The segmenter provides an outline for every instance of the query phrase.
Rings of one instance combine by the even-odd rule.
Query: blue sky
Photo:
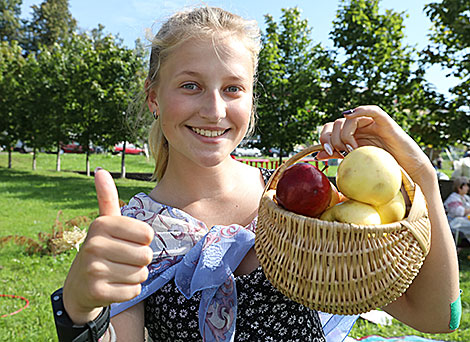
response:
[[[204,3],[201,1],[187,0],[69,0],[71,12],[81,28],[86,29],[92,29],[97,27],[99,23],[105,26],[105,31],[120,36],[128,47],[134,47],[134,41],[139,38],[146,42],[146,30],[151,29],[155,31],[159,23],[176,10],[186,6]],[[334,0],[205,0],[206,4],[219,6],[225,9],[230,10],[244,17],[257,20],[261,27],[264,28],[264,15],[268,13],[278,19],[282,8],[298,6],[302,11],[302,18],[307,18],[312,31],[312,37],[315,42],[320,42],[327,47],[333,46],[329,35],[340,1]],[[428,40],[427,35],[430,26],[430,22],[423,10],[425,4],[441,0],[381,0],[380,5],[381,10],[390,9],[408,14],[408,18],[405,19],[406,35],[406,43],[423,49]],[[456,84],[456,80],[450,77],[446,77],[446,72],[441,70],[440,66],[434,66],[427,74],[427,79],[434,84],[438,91],[447,94],[448,88]],[[43,1],[37,0],[23,0],[22,17],[28,17],[31,5],[38,5]]]

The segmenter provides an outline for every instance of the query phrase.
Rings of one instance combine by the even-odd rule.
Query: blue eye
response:
[[[229,92],[236,92],[240,91],[240,87],[236,86],[230,86],[225,89]]]
[[[184,89],[191,90],[197,90],[197,88],[198,88],[196,84],[192,83],[190,83],[182,85],[183,90]]]

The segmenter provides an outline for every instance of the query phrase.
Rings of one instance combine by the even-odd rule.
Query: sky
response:
[[[341,1],[336,0],[207,0],[203,2],[194,0],[69,0],[70,8],[72,15],[78,22],[79,27],[86,30],[91,30],[101,24],[105,27],[104,32],[116,35],[123,39],[125,45],[132,48],[137,37],[147,43],[146,31],[156,32],[161,22],[175,11],[187,6],[202,4],[218,6],[247,18],[256,20],[264,30],[264,14],[271,14],[277,21],[280,17],[282,8],[299,7],[302,11],[302,18],[308,20],[309,25],[312,29],[312,37],[315,43],[321,42],[325,47],[332,47],[332,42],[329,38],[330,31]],[[431,24],[424,11],[424,5],[433,2],[438,2],[441,0],[381,0],[380,5],[382,14],[387,8],[399,12],[405,12],[408,16],[405,20],[405,42],[420,49],[425,47],[428,41],[428,35]],[[456,79],[452,77],[446,77],[447,71],[438,66],[433,66],[426,75],[427,80],[433,84],[439,92],[448,95],[448,89],[456,84]],[[42,0],[23,0],[22,17],[28,18],[31,12],[31,6],[40,4]]]

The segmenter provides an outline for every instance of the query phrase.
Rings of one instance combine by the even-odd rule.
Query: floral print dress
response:
[[[234,341],[265,342],[269,341],[282,342],[298,341],[307,342],[326,342],[319,316],[317,312],[291,300],[274,288],[266,278],[261,267],[249,274],[235,277],[238,305]],[[177,288],[173,280],[145,299],[145,324],[150,338],[155,342],[169,342],[198,341],[202,340],[198,325],[198,310],[201,297],[199,292],[188,300]],[[273,171],[261,169],[262,174],[266,182]]]

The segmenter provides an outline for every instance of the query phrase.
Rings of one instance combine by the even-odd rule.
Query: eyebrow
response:
[[[175,79],[177,77],[188,75],[188,76],[197,77],[201,77],[202,75],[203,74],[195,71],[187,70],[182,70],[175,75]],[[232,73],[234,74],[230,74],[226,79],[231,80],[240,80],[243,82],[248,82],[248,78],[243,76],[243,75]]]
[[[179,72],[174,76],[176,77],[184,75],[194,76],[198,76],[202,75],[200,73],[188,70],[183,70]]]

